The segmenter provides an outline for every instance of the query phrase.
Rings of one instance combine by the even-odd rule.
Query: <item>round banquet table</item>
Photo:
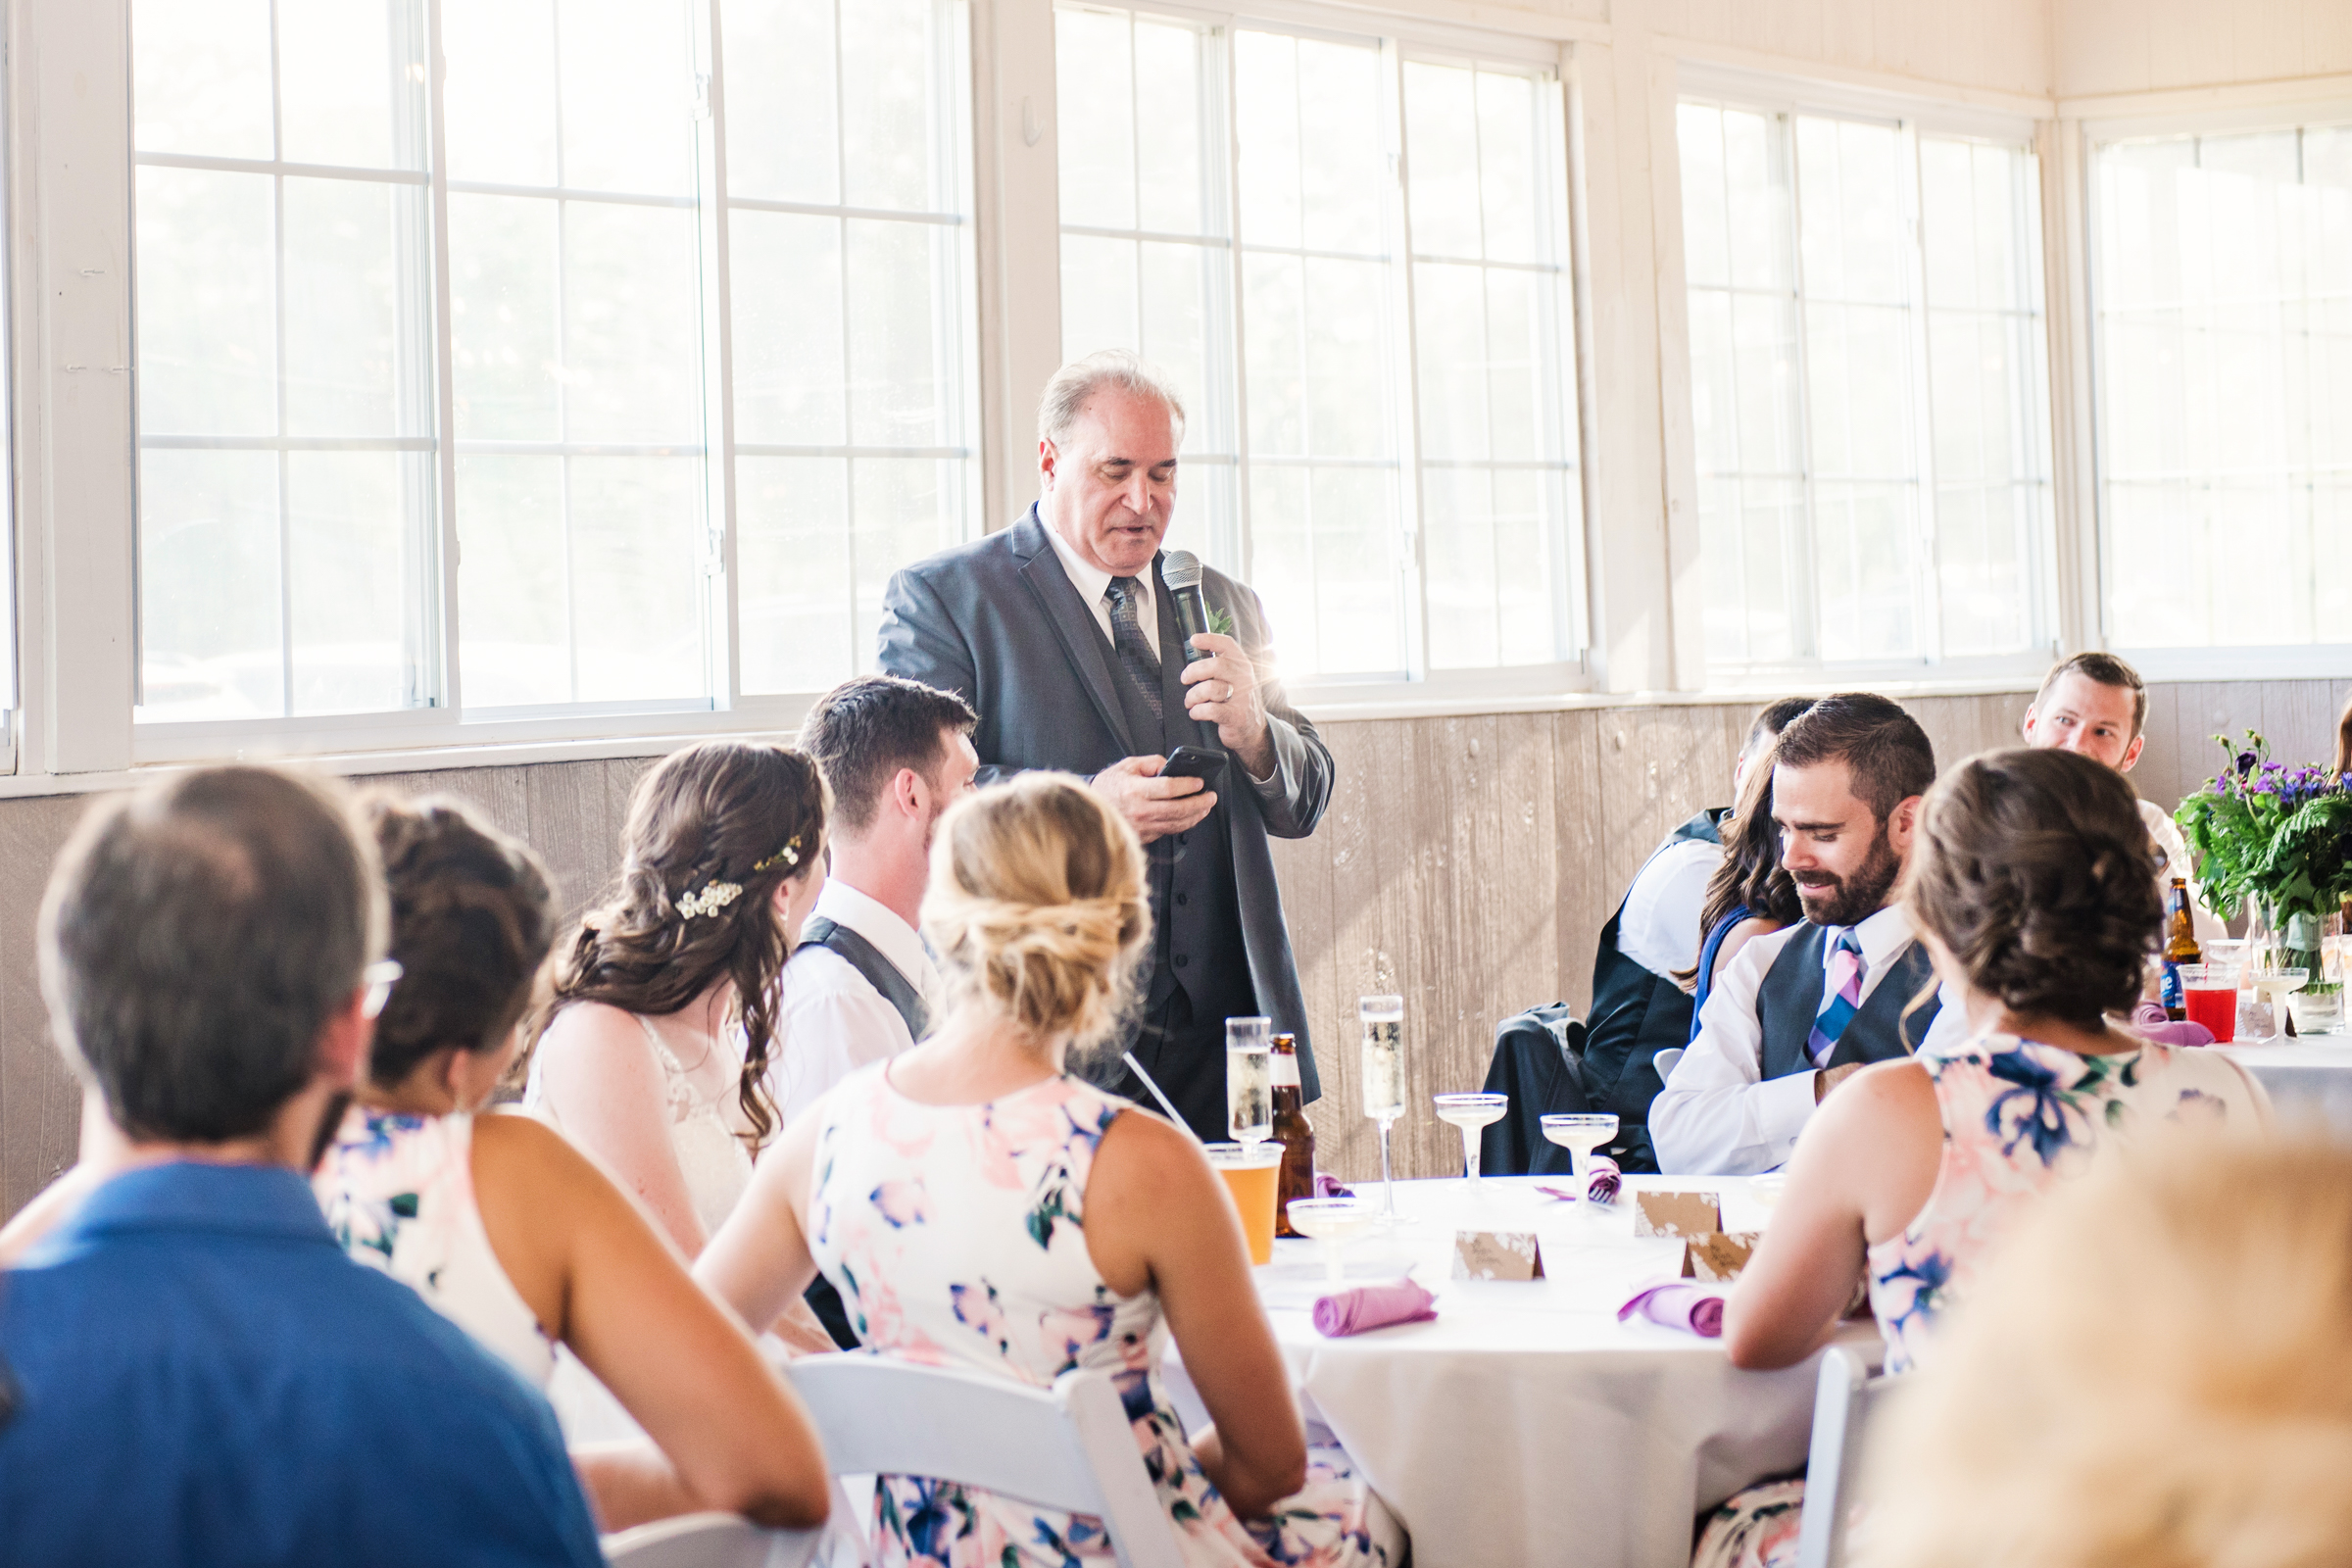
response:
[[[2321,1121],[2335,1140],[2352,1142],[2352,1037],[2337,1035],[2278,1040],[2259,1044],[2211,1048],[2226,1054],[2246,1067],[2270,1095],[2281,1126],[2292,1127],[2298,1122]]]
[[[1633,1236],[1633,1201],[1583,1209],[1536,1191],[1564,1177],[1487,1178],[1475,1198],[1464,1180],[1397,1182],[1401,1226],[1392,1239],[1368,1230],[1346,1244],[1348,1284],[1394,1279],[1406,1268],[1437,1295],[1437,1320],[1327,1340],[1312,1329],[1311,1305],[1327,1290],[1321,1242],[1277,1241],[1273,1261],[1254,1273],[1309,1420],[1326,1426],[1411,1532],[1417,1568],[1511,1568],[1536,1563],[1624,1568],[1681,1568],[1689,1563],[1694,1516],[1756,1479],[1804,1467],[1819,1357],[1775,1374],[1736,1371],[1717,1342],[1640,1320],[1620,1324],[1614,1310],[1642,1281],[1679,1271],[1683,1243]],[[1538,1232],[1546,1278],[1527,1283],[1451,1280],[1454,1227]],[[1626,1188],[1719,1189],[1727,1229],[1760,1229],[1768,1213],[1741,1178],[1630,1178]],[[1166,1377],[1189,1428],[1206,1417],[1172,1353]],[[1877,1329],[1866,1319],[1840,1328],[1841,1341],[1876,1346]],[[1378,1201],[1375,1181],[1354,1190]]]

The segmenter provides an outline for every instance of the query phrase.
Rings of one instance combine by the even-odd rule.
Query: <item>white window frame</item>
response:
[[[2186,137],[2299,128],[2320,123],[2352,124],[2352,95],[2323,94],[2307,97],[2252,86],[2225,90],[2225,106],[2073,120],[2070,153],[2080,160],[2080,220],[2083,260],[2082,311],[2086,351],[2082,370],[2091,418],[2082,435],[2089,460],[2080,521],[2085,551],[2094,564],[2084,616],[2105,646],[2130,662],[2147,680],[2207,682],[2236,680],[2333,679],[2352,677],[2352,640],[2294,644],[2166,647],[2126,646],[2108,639],[2114,568],[2106,490],[2106,423],[2103,406],[2104,342],[2098,305],[2099,219],[2094,154],[2104,143],[2159,137]]]
[[[1818,686],[2010,683],[2039,679],[2060,646],[2057,543],[2068,527],[2057,480],[2059,437],[2053,419],[2048,337],[2056,316],[2049,294],[2048,237],[2043,228],[2043,193],[2054,174],[2038,157],[2035,121],[2000,111],[1953,105],[1865,87],[1834,85],[1688,61],[1679,65],[1673,102],[1699,101],[1790,118],[1809,115],[1891,124],[1900,130],[1905,151],[1905,216],[1913,233],[1906,265],[1916,376],[1918,532],[1912,546],[1923,564],[1913,582],[1926,653],[1916,659],[1833,661],[1812,657],[1706,666],[1704,690],[1728,694],[1778,694]],[[1931,379],[1927,372],[1929,303],[1919,232],[1918,152],[1922,135],[1982,142],[2022,149],[2035,171],[2035,190],[2027,204],[2029,231],[2022,241],[2044,330],[2035,335],[2036,361],[2027,377],[2039,436],[2042,483],[2050,499],[2039,537],[2032,541],[2024,571],[2033,602],[2027,649],[2004,655],[1942,657],[1941,605],[1936,589],[1936,480]],[[1671,144],[1658,153],[1662,186],[1670,186],[1674,243],[1661,273],[1662,371],[1670,395],[1687,407],[1691,393],[1685,259],[1681,243],[1680,148]],[[1700,550],[1695,442],[1686,438],[1669,459],[1670,513],[1689,516],[1692,550]],[[1791,612],[1812,620],[1814,578],[1810,548],[1802,573],[1791,575]],[[1805,385],[1802,255],[1795,262],[1797,382]],[[1814,467],[1809,449],[1798,452],[1805,514],[1810,527]],[[1703,615],[1703,597],[1678,600],[1678,612]],[[1797,213],[1789,214],[1789,244],[1801,253]],[[1806,405],[1799,404],[1799,441],[1806,442]],[[1789,181],[1792,207],[1801,199],[1793,167]]]
[[[1217,537],[1247,584],[1252,569],[1243,265],[1246,254],[1287,249],[1248,244],[1241,237],[1240,154],[1232,119],[1238,90],[1232,33],[1242,28],[1378,48],[1391,175],[1383,193],[1388,307],[1398,327],[1388,369],[1399,387],[1391,437],[1397,475],[1405,669],[1392,673],[1285,676],[1289,698],[1326,712],[1369,706],[1380,710],[1478,696],[1522,698],[1589,691],[1594,687],[1588,570],[1592,512],[1583,360],[1582,224],[1571,183],[1569,51],[1557,42],[1305,5],[1262,5],[1230,10],[1134,0],[1065,0],[1054,8],[1128,13],[1193,24],[1211,31],[1200,100],[1205,186],[1223,204],[1214,232],[1195,236],[1057,224],[1055,233],[1180,242],[1223,253],[1227,271],[1216,293],[1226,318],[1204,321],[1210,370],[1230,377],[1225,385],[1204,389],[1202,416],[1215,421],[1233,453],[1197,461],[1233,470],[1233,538]],[[1548,662],[1484,668],[1432,670],[1428,653],[1422,486],[1412,269],[1421,256],[1409,248],[1409,200],[1403,162],[1402,66],[1409,61],[1525,72],[1539,79],[1546,146],[1538,220],[1564,236],[1558,271],[1573,303],[1551,326],[1559,342],[1557,380],[1546,395],[1571,404],[1558,434],[1576,509],[1575,538],[1555,539],[1546,569],[1555,575],[1555,640],[1566,656]],[[1283,461],[1298,466],[1392,465],[1311,458]],[[1463,461],[1437,465],[1445,467],[1523,466]]]

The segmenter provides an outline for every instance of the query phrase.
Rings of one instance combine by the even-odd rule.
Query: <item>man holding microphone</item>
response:
[[[1225,1139],[1223,1020],[1260,1013],[1297,1038],[1306,1100],[1320,1089],[1268,840],[1310,835],[1330,800],[1334,762],[1308,719],[1288,706],[1262,660],[1269,638],[1257,597],[1238,582],[1159,547],[1172,519],[1184,412],[1164,378],[1132,355],[1110,350],[1065,366],[1049,383],[1039,409],[1041,499],[1012,526],[897,572],[886,591],[879,648],[882,670],[961,695],[981,716],[974,735],[981,785],[1028,768],[1082,773],[1136,828],[1148,854],[1154,925],[1148,991],[1131,1050],[1203,1139]],[[1113,1057],[1097,1068],[1107,1087],[1149,1103],[1144,1087]]]

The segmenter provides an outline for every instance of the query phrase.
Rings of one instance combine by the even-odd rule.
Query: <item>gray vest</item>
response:
[[[1825,994],[1824,951],[1830,929],[1807,920],[1782,948],[1758,991],[1757,1011],[1762,1034],[1761,1070],[1766,1079],[1815,1070],[1806,1048]],[[1933,979],[1933,963],[1924,948],[1914,940],[1888,961],[1892,971],[1880,978],[1840,1037],[1826,1066],[1877,1062],[1912,1054],[1925,1038],[1939,1010],[1939,998],[1934,992],[1915,1009],[1904,1015],[1914,996]]]

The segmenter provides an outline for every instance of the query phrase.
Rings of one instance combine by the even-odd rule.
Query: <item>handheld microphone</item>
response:
[[[1204,597],[1200,587],[1202,569],[1197,556],[1188,551],[1175,550],[1165,553],[1162,564],[1162,571],[1185,643],[1185,655],[1187,663],[1212,656],[1191,645],[1193,636],[1210,631]]]
[[[1186,663],[1213,657],[1191,645],[1193,636],[1211,630],[1201,585],[1202,568],[1195,553],[1174,549],[1163,556],[1161,571],[1184,641]],[[1221,750],[1214,724],[1196,721],[1207,745]]]

